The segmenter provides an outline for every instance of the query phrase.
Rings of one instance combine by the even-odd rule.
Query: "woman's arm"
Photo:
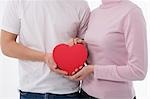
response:
[[[115,65],[100,66],[96,65],[95,64],[94,71],[94,75],[96,79],[102,79],[116,81],[129,81],[142,80],[145,78],[147,71],[147,43],[146,30],[146,26],[145,22],[141,9],[137,8],[133,8],[128,14],[125,19],[123,28],[124,32],[126,47],[126,48],[128,52],[128,61],[126,65],[119,66]],[[122,57],[124,57],[123,55]]]

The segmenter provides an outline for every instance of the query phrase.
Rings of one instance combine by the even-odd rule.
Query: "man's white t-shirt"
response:
[[[88,21],[90,14],[90,10],[87,3],[83,0],[15,0],[8,2],[8,4],[5,11],[3,21],[1,28],[6,31],[16,34],[19,36],[19,43],[30,48],[40,51],[46,52],[50,52],[52,53],[54,47],[58,44],[66,42],[72,38],[74,38],[77,36],[82,37],[86,30]],[[19,89],[23,91],[29,92],[44,93],[65,94],[72,93],[78,91],[79,86],[79,82],[72,81],[66,78],[65,78],[61,75],[55,73],[49,69],[47,65],[43,62],[36,62],[23,60],[19,60],[19,67],[20,85]]]

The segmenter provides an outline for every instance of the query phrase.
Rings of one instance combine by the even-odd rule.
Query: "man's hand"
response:
[[[92,65],[87,65],[89,66],[84,66],[81,70],[72,76],[64,76],[67,78],[71,80],[79,81],[84,79],[92,73],[94,72],[94,66]]]
[[[45,56],[45,62],[48,66],[50,69],[51,70],[59,74],[63,75],[67,75],[68,73],[64,71],[59,69],[54,61],[51,53],[46,53]]]
[[[74,45],[77,44],[85,44],[84,40],[79,38],[75,38],[74,40],[73,38]]]
[[[65,43],[68,44],[70,46],[72,46],[78,44],[85,44],[84,40],[83,40],[79,38],[73,38],[71,39],[67,42]]]

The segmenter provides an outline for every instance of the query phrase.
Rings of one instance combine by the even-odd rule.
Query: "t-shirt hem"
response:
[[[31,90],[23,89],[19,88],[18,90],[25,92],[38,93],[45,94],[46,93],[57,94],[61,95],[62,94],[69,94],[74,93],[79,91],[79,88],[76,88],[78,89],[67,91],[69,90],[57,91],[46,91],[34,90],[35,91]]]
[[[0,26],[0,29],[8,32],[14,34],[18,35],[19,33],[19,32],[9,27],[4,26]]]

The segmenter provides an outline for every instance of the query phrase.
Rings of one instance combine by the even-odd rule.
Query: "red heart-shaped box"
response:
[[[73,74],[71,73],[75,71],[75,69],[79,69],[80,66],[83,66],[87,59],[88,54],[87,51],[86,47],[82,44],[78,44],[71,46],[64,44],[60,44],[56,46],[53,51],[53,58],[55,62],[61,70],[68,72],[69,75]]]

